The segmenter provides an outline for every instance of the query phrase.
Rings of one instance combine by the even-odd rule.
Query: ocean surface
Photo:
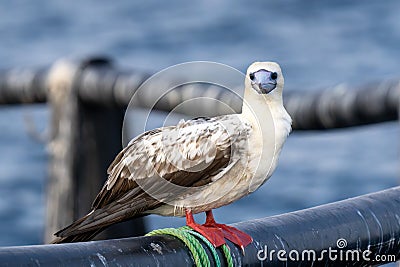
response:
[[[285,90],[301,91],[317,90],[342,83],[354,85],[400,76],[400,22],[399,18],[400,2],[395,0],[379,1],[309,1],[299,0],[277,1],[212,1],[192,2],[172,0],[167,2],[153,1],[65,1],[57,0],[33,1],[5,0],[0,11],[0,68],[48,66],[61,57],[81,57],[97,54],[109,55],[122,67],[154,72],[178,63],[196,60],[206,60],[224,63],[244,71],[251,62],[258,60],[273,60],[280,63],[285,74]],[[290,136],[282,152],[278,169],[270,180],[257,192],[231,205],[214,211],[218,221],[229,223],[268,216],[310,207],[392,187],[399,184],[400,134],[399,121],[370,126],[322,132],[296,132]],[[42,244],[47,166],[46,140],[50,114],[47,105],[0,106],[0,246]],[[149,216],[148,221],[149,229],[184,224],[182,219]],[[163,121],[154,121],[155,126]]]

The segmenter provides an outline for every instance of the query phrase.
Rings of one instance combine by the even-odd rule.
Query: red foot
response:
[[[243,232],[236,228],[223,224],[216,223],[211,210],[206,212],[206,223],[203,225],[211,227],[216,227],[220,228],[223,232],[225,238],[229,240],[233,243],[241,247],[242,251],[244,251],[244,248],[250,244],[253,240],[251,236]]]
[[[216,247],[218,247],[226,243],[224,237],[240,247],[244,252],[244,248],[251,243],[253,239],[247,234],[233,227],[223,224],[219,224],[215,222],[213,215],[211,210],[206,212],[206,220],[205,224],[201,225],[196,223],[190,210],[186,210],[186,221],[187,225],[203,235],[205,237]]]
[[[190,227],[204,236],[208,240],[212,243],[214,247],[218,247],[226,243],[224,237],[223,231],[220,228],[216,227],[208,226],[197,224],[194,220],[192,212],[189,210],[185,210],[186,216],[186,225]]]

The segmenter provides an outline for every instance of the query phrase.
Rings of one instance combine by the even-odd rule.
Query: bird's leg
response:
[[[244,251],[244,247],[245,247],[250,244],[253,240],[251,236],[241,231],[236,228],[223,224],[216,223],[211,209],[210,211],[206,211],[206,221],[204,225],[202,226],[209,227],[216,227],[221,229],[223,233],[225,238],[226,238],[235,244],[241,247],[242,251]]]
[[[186,218],[186,225],[190,227],[201,234],[206,238],[216,247],[218,247],[226,243],[224,237],[224,235],[222,231],[219,227],[201,225],[195,222],[192,212],[189,208],[185,210]]]

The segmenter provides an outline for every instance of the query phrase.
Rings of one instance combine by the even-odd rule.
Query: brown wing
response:
[[[108,169],[109,178],[96,198],[92,206],[95,210],[101,208],[123,197],[128,192],[130,192],[129,197],[131,202],[137,196],[143,197],[143,191],[140,187],[137,182],[143,179],[148,179],[155,174],[170,182],[180,186],[201,186],[210,182],[212,177],[222,170],[228,165],[231,147],[230,135],[226,133],[222,126],[217,124],[215,119],[200,118],[181,123],[176,127],[165,127],[161,129],[156,129],[145,133],[132,140],[129,145],[118,154]],[[218,137],[214,138],[216,142],[211,143],[211,136],[218,135]],[[201,125],[201,130],[197,132],[190,128],[197,128]],[[194,171],[197,167],[200,171]],[[181,130],[186,128],[186,132]],[[192,154],[194,150],[197,154]],[[150,210],[155,207],[149,207]]]
[[[239,138],[247,138],[250,128],[242,126],[239,120],[230,121],[233,115],[211,119],[202,118],[179,123],[176,127],[166,127],[147,132],[132,140],[116,157],[108,169],[109,178],[94,201],[92,212],[63,230],[59,231],[56,235],[62,237],[76,236],[102,229],[114,223],[119,222],[142,215],[143,211],[155,209],[164,203],[147,194],[139,185],[145,184],[150,185],[150,189],[173,197],[174,192],[169,192],[155,182],[154,177],[160,177],[174,184],[185,187],[194,186],[201,186],[209,183],[222,171],[229,166],[232,144]],[[228,132],[224,124],[224,120],[237,130]]]

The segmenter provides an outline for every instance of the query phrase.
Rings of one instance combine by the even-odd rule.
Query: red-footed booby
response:
[[[78,242],[90,240],[98,233],[113,224],[149,214],[157,214],[167,216],[186,216],[186,224],[202,234],[216,247],[225,243],[225,238],[243,248],[252,242],[252,237],[233,227],[216,223],[211,210],[231,203],[254,191],[264,183],[274,172],[282,146],[291,130],[291,119],[283,106],[282,93],[284,81],[280,66],[273,62],[256,62],[248,67],[245,79],[245,88],[242,113],[208,118],[198,118],[180,122],[175,126],[162,127],[142,134],[133,139],[116,157],[108,169],[108,179],[94,201],[91,212],[55,234],[57,238],[52,243]],[[194,221],[193,213],[206,212],[206,222],[201,225]]]

